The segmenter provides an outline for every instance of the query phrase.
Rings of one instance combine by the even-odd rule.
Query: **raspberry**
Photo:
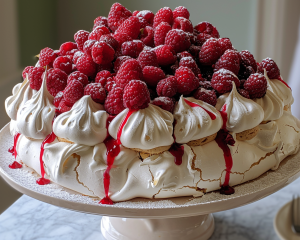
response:
[[[263,74],[257,73],[253,73],[255,74],[251,74],[244,84],[244,89],[248,91],[251,99],[264,97],[263,96],[266,94],[267,86],[267,81]]]
[[[210,38],[202,45],[201,50],[199,53],[199,62],[204,65],[211,65],[215,63],[219,58],[222,54],[220,46],[218,40],[213,38]]]
[[[213,90],[213,86],[212,88],[211,83],[210,81],[199,81],[199,87],[202,88],[209,90]]]
[[[115,52],[113,48],[108,44],[105,42],[97,42],[93,45],[92,50],[92,58],[95,63],[100,64],[105,64],[109,63],[113,61]]]
[[[175,77],[174,76],[170,76],[170,77],[163,79],[162,80],[158,82],[156,89],[158,96],[173,97],[177,92],[177,81]]]
[[[114,63],[114,72],[117,73],[122,64],[128,60],[129,59],[131,59],[131,57],[127,56],[121,56],[119,57],[118,57]]]
[[[108,27],[108,19],[106,17],[100,16],[98,17],[94,20],[94,25],[93,29],[94,28],[98,26],[103,25],[107,27]]]
[[[83,48],[83,52],[87,55],[91,56],[91,53],[93,45],[98,41],[92,40],[87,40],[84,44]]]
[[[125,55],[129,56],[133,58],[137,58],[142,50],[143,50],[144,46],[145,46],[143,42],[139,40],[134,40],[132,41],[124,42],[121,47],[122,53],[124,55]]]
[[[117,30],[117,29],[125,20],[131,16],[132,16],[132,13],[127,9],[119,3],[114,3],[111,8],[107,19],[109,28],[110,28],[113,32]]]
[[[239,53],[241,60],[241,64],[245,66],[245,67],[250,66],[251,66],[255,73],[257,70],[257,65],[256,60],[255,60],[253,55],[247,50],[244,50]]]
[[[71,110],[72,106],[68,106],[65,100],[63,99],[62,99],[59,104],[58,108],[58,112],[61,113],[63,113]]]
[[[96,65],[91,57],[87,55],[82,55],[77,61],[76,66],[79,71],[88,76],[93,76],[96,72]]]
[[[73,55],[74,53],[72,54],[72,50],[77,49],[77,44],[73,42],[66,42],[61,45],[59,50],[60,54],[60,55],[65,56],[63,55]]]
[[[173,113],[175,105],[174,101],[171,98],[167,97],[159,97],[155,98],[152,102],[152,104],[157,106],[163,109],[172,113]]]
[[[250,99],[250,96],[248,91],[244,89],[238,88],[237,90],[241,96],[246,97],[244,98]]]
[[[165,8],[162,8],[155,14],[153,22],[153,28],[155,28],[162,22],[166,22],[172,26],[173,22],[173,14],[172,10],[168,7],[163,7]]]
[[[150,94],[148,90],[147,85],[143,82],[139,80],[131,80],[126,86],[124,89],[123,98],[123,103],[125,107],[131,109],[129,110],[136,109],[142,109],[147,108],[150,102]]]
[[[132,16],[136,16],[140,11],[139,10],[135,10],[132,14]]]
[[[78,51],[73,55],[73,59],[72,60],[74,64],[76,64],[78,59],[79,59],[79,56],[80,58],[83,54],[84,56],[84,53],[80,51]]]
[[[148,86],[152,87],[156,87],[157,83],[162,79],[165,78],[165,74],[164,74],[163,70],[157,67],[151,66],[147,66],[143,68],[143,76],[144,80],[147,84]]]
[[[150,47],[154,47],[154,29],[152,27],[148,26],[146,26],[143,30],[141,34],[140,39],[145,45]]]
[[[108,77],[110,78],[107,78],[105,86],[105,90],[108,92],[109,92],[113,89],[112,88],[116,86],[116,85],[115,81],[113,77]]]
[[[213,106],[215,106],[217,102],[217,97],[214,91],[212,90],[208,90],[204,88],[199,88],[193,93],[194,98],[205,102]]]
[[[187,19],[189,19],[190,15],[189,11],[184,7],[182,6],[178,6],[180,7],[176,7],[173,12],[173,18],[176,19],[178,17],[183,17]]]
[[[94,101],[98,103],[103,104],[105,102],[106,96],[106,92],[104,87],[99,83],[91,83],[87,85],[84,90],[84,95],[90,95],[93,100]]]
[[[191,69],[190,69],[186,67],[180,67],[176,70],[175,75],[178,86],[178,92],[181,94],[187,95],[190,93],[199,86],[199,81],[195,76]]]
[[[119,44],[114,37],[110,34],[105,34],[107,35],[103,35],[101,36],[99,41],[103,41],[110,45],[114,50],[115,50],[119,48]]]
[[[218,41],[221,49],[222,55],[226,50],[230,49],[234,49],[233,48],[232,44],[229,38],[219,38]]]
[[[124,34],[132,38],[133,39],[137,39],[139,35],[140,31],[140,23],[138,17],[132,16],[124,21],[118,28],[115,32],[115,36],[119,34]]]
[[[123,45],[121,44],[127,41],[131,41],[134,39],[132,38],[128,35],[124,33],[116,33],[118,34],[114,34],[113,37],[115,38],[119,45]]]
[[[25,67],[22,73],[22,76],[24,80],[34,68],[33,66],[29,66]]]
[[[173,29],[167,33],[165,40],[165,44],[173,47],[175,52],[181,52],[187,50],[188,50],[191,45],[188,34],[181,30],[177,29]]]
[[[71,80],[73,81],[70,81],[65,89],[63,94],[64,96],[64,100],[65,100],[67,105],[70,106],[71,106],[81,98],[84,94],[84,87],[82,83],[76,80]]]
[[[144,50],[139,54],[138,59],[137,59],[142,69],[146,66],[152,66],[157,67],[159,66],[158,63],[157,57],[154,51],[148,50]]]
[[[211,38],[214,38],[210,35],[205,33],[199,33],[197,36],[197,40],[200,46],[202,46],[206,41],[207,40]]]
[[[97,83],[99,83],[104,87],[108,78],[112,76],[110,72],[106,70],[104,70],[99,72],[98,72],[96,76],[95,81]]]
[[[192,56],[189,52],[185,51],[184,52],[178,53],[177,54],[177,58],[180,60],[185,57],[192,57]]]
[[[155,28],[154,33],[154,40],[155,46],[163,45],[165,42],[165,38],[167,34],[172,28],[169,23],[165,22],[162,22]]]
[[[177,17],[174,21],[172,28],[175,29],[180,29],[186,32],[193,33],[193,26],[191,22],[187,19],[183,17]]]
[[[47,76],[47,88],[50,94],[55,97],[58,92],[64,90],[67,84],[67,80],[68,76],[65,72],[59,69],[50,69],[46,72]]]
[[[172,64],[175,63],[176,59],[175,52],[172,46],[166,45],[162,45],[155,48],[156,57],[157,55],[158,64],[162,66],[167,66]]]
[[[258,72],[264,74],[264,69],[266,69],[267,74],[270,79],[279,79],[280,77],[280,71],[277,65],[274,60],[270,58],[267,58],[263,60],[262,61],[258,66]]]
[[[108,28],[102,25],[97,27],[89,34],[88,39],[88,40],[92,40],[99,41],[101,37],[102,36],[108,34],[110,34],[110,32]]]
[[[131,80],[140,80],[144,77],[143,76],[142,70],[137,60],[133,59],[130,59],[123,63],[119,69],[115,78],[116,84],[120,87],[124,88]]]
[[[139,19],[141,24],[140,28],[145,28],[147,26],[151,26],[153,25],[154,15],[151,11],[147,10],[142,10],[144,11],[141,11],[136,15]]]
[[[62,101],[63,97],[63,91],[59,91],[61,92],[58,92],[54,98],[53,103],[56,108],[58,108],[61,101]]]
[[[72,72],[68,77],[67,79],[67,83],[68,85],[71,81],[76,80],[80,82],[81,82],[84,87],[89,83],[88,77],[84,74],[78,71],[74,71],[76,72]]]
[[[190,45],[192,46],[189,48],[189,51],[191,55],[192,55],[194,59],[198,59],[199,53],[201,49],[201,46]]]
[[[205,33],[211,35],[216,38],[217,38],[221,37],[219,36],[219,32],[217,30],[211,23],[207,22],[203,21],[205,22],[201,22],[195,26],[195,29],[200,33]]]
[[[232,81],[234,81],[236,85],[237,88],[239,88],[240,84],[239,80],[231,71],[224,69],[220,69],[220,70],[214,73],[211,80],[211,84],[214,89],[220,94],[227,93],[225,92],[230,92],[232,89]]]
[[[76,32],[74,36],[74,39],[77,44],[78,49],[81,51],[83,50],[83,46],[84,44],[88,39],[90,33],[88,31],[82,30],[80,30]]]
[[[108,94],[108,95],[105,101],[104,107],[107,113],[108,113],[111,115],[116,115],[123,111],[125,108],[123,104],[123,89],[119,87],[116,86],[112,88],[112,89]]]
[[[197,76],[202,73],[201,72],[196,63],[192,57],[185,57],[181,58],[181,59],[179,63],[180,68],[181,66],[186,67],[192,70],[195,76]]]
[[[29,72],[28,77],[28,79],[30,83],[30,87],[35,90],[39,90],[42,84],[42,76],[45,71],[45,69],[41,67],[33,67],[33,69]]]
[[[63,71],[67,74],[70,74],[72,71],[72,62],[69,57],[63,56],[59,56],[61,57],[57,57],[53,63],[53,67],[59,69]]]
[[[230,50],[226,50],[225,52],[216,63],[215,66],[214,70],[215,72],[223,68],[228,70],[232,72],[236,75],[238,75],[240,67],[239,54],[234,50],[228,49]]]
[[[41,67],[43,67],[49,65],[54,61],[57,56],[57,55],[54,51],[53,49],[47,47],[45,48],[40,51],[39,58],[39,63]]]

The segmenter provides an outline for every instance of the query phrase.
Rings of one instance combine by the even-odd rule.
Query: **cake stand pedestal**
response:
[[[209,239],[214,230],[214,222],[212,213],[230,209],[245,205],[263,198],[281,189],[296,179],[300,176],[300,152],[283,160],[279,167],[276,171],[269,171],[258,178],[254,180],[234,187],[236,192],[231,195],[222,195],[217,192],[208,193],[199,198],[187,197],[164,199],[145,199],[139,198],[124,202],[120,202],[113,205],[102,205],[98,203],[99,199],[88,197],[65,188],[53,183],[42,186],[36,184],[36,180],[39,176],[31,169],[24,166],[20,169],[11,169],[7,166],[15,160],[7,150],[13,143],[13,139],[9,133],[9,125],[6,125],[0,132],[0,174],[7,183],[20,192],[44,202],[64,208],[87,213],[103,215],[101,226],[102,233],[107,240],[152,240],[156,239],[171,240],[204,240]]]

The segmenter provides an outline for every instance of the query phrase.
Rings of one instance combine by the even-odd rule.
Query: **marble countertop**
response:
[[[60,208],[39,201],[24,195],[3,213],[0,216],[0,240],[54,240],[58,239],[71,240],[104,240],[100,230],[100,226],[101,216],[81,213]],[[292,196],[299,193],[300,178],[283,189],[263,199],[248,205],[234,209],[216,213],[214,215],[216,225],[214,233],[210,240],[274,240],[279,239],[276,234],[273,227],[273,221],[277,212],[284,204],[292,199]]]

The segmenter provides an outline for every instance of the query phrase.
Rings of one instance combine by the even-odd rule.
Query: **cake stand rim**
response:
[[[171,218],[195,216],[207,214],[231,209],[255,202],[281,189],[300,177],[300,166],[294,174],[283,179],[269,187],[261,189],[257,191],[237,196],[231,195],[232,197],[225,199],[218,199],[208,202],[174,206],[170,207],[163,207],[155,208],[151,207],[147,208],[122,207],[118,206],[102,205],[98,205],[76,202],[47,195],[33,190],[19,184],[0,166],[0,176],[12,187],[18,191],[31,197],[44,202],[63,208],[79,212],[100,215],[114,217],[137,218]],[[1,144],[3,132],[9,130],[9,122],[0,130],[0,144]],[[300,156],[300,150],[295,154],[286,158],[289,158],[296,156]],[[160,199],[162,200],[172,200],[172,198],[168,199]],[[152,199],[147,199],[149,203]],[[128,203],[133,202],[129,200]],[[160,200],[157,199],[158,204]],[[250,181],[256,181],[255,179]],[[1,162],[1,155],[0,160]]]

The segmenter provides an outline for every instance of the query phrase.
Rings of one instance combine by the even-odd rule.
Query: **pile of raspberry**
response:
[[[271,58],[264,59],[261,63],[257,63],[252,54],[246,50],[239,52],[233,47],[229,38],[221,38],[217,29],[210,22],[201,22],[194,27],[189,19],[190,13],[186,8],[181,6],[172,10],[167,7],[162,8],[155,14],[147,10],[131,12],[119,3],[113,4],[107,17],[100,16],[95,19],[92,32],[80,30],[74,34],[74,42],[64,42],[57,51],[47,47],[41,50],[37,66],[27,66],[23,72],[23,77],[29,79],[31,89],[40,90],[42,79],[46,77],[47,88],[54,99],[54,103],[59,113],[69,111],[75,103],[85,95],[89,95],[96,103],[103,104],[107,112],[112,115],[117,115],[126,108],[133,109],[144,109],[151,103],[167,111],[173,112],[176,103],[182,94],[185,97],[193,97],[215,106],[219,96],[232,90],[234,81],[238,91],[243,97],[251,99],[264,97],[267,87],[267,81],[263,74],[265,69],[270,79],[280,78],[280,72],[275,62]]]

